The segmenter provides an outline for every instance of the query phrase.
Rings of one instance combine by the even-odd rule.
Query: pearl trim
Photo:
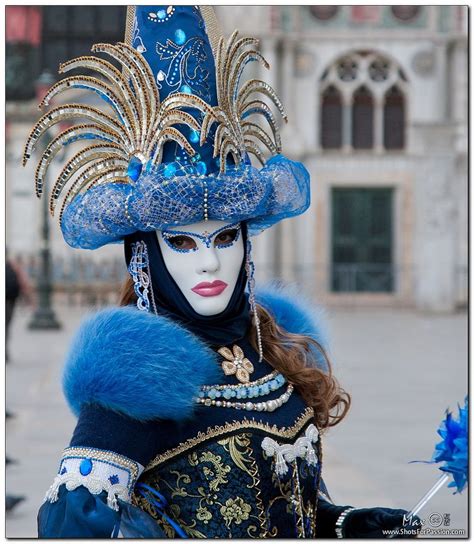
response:
[[[286,392],[276,399],[256,403],[250,402],[240,403],[242,402],[234,402],[206,399],[200,398],[196,399],[196,403],[206,406],[213,406],[227,408],[231,408],[239,410],[272,412],[279,408],[288,401],[294,389],[293,385],[289,384]]]

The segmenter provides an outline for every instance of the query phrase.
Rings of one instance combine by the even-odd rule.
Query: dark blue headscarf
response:
[[[223,346],[238,341],[246,336],[250,323],[250,308],[247,294],[245,290],[247,281],[244,257],[234,290],[230,300],[225,310],[217,315],[205,316],[199,314],[193,309],[168,271],[165,264],[155,231],[149,232],[138,231],[126,237],[124,241],[125,255],[128,268],[132,257],[132,243],[143,241],[147,247],[152,288],[150,294],[154,299],[154,306],[158,315],[162,315],[178,322],[213,346]],[[246,224],[242,223],[242,236],[245,249],[246,248],[247,234]],[[152,303],[150,311],[154,310]]]

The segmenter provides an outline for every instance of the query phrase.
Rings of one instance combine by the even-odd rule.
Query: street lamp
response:
[[[42,199],[42,218],[41,241],[39,256],[40,256],[40,265],[37,280],[38,304],[28,328],[35,330],[52,329],[60,329],[61,325],[56,318],[51,302],[52,287],[51,268],[50,238],[49,221],[48,200],[45,193]],[[39,104],[55,81],[55,78],[50,72],[45,70],[40,75],[35,84],[36,97]],[[51,142],[51,138],[47,132],[43,138],[43,144],[45,147]],[[46,194],[47,182],[47,178],[45,174],[44,183],[44,190]]]

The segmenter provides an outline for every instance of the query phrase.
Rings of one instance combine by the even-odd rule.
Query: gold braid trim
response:
[[[294,503],[293,505],[296,512],[297,524],[298,538],[306,538],[304,523],[303,507],[302,502],[302,497],[300,481],[298,471],[298,464],[296,458],[293,463],[293,474],[292,478],[294,487],[293,490]]]
[[[150,470],[161,464],[209,439],[224,435],[237,430],[246,429],[256,429],[264,431],[271,435],[282,438],[293,438],[308,422],[314,418],[314,411],[311,407],[307,409],[302,413],[291,427],[284,427],[280,428],[275,425],[270,425],[254,419],[249,420],[245,418],[239,421],[234,421],[222,426],[209,427],[205,432],[200,432],[194,437],[187,440],[176,447],[156,456],[145,468],[145,472]]]
[[[219,40],[223,34],[221,26],[218,20],[214,10],[213,6],[199,6],[199,9],[204,21],[206,30],[210,43],[214,57],[216,58]]]
[[[136,11],[136,5],[132,5],[127,7],[126,19],[125,28],[125,33],[124,42],[130,46],[132,46],[132,42],[133,36],[132,34],[135,15]]]
[[[257,517],[258,517],[260,523],[261,531],[259,538],[268,538],[267,519],[264,504],[262,499],[260,485],[261,481],[259,475],[258,466],[255,458],[253,455],[253,450],[249,445],[248,450],[249,457],[251,461],[251,464],[249,468],[249,473],[253,480],[254,487],[256,491],[255,498],[258,511]]]

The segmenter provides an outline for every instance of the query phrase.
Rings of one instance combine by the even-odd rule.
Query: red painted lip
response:
[[[222,293],[226,288],[228,284],[220,280],[216,280],[211,283],[209,282],[202,282],[198,284],[194,287],[191,290],[197,294],[204,297],[209,297],[216,296]]]

